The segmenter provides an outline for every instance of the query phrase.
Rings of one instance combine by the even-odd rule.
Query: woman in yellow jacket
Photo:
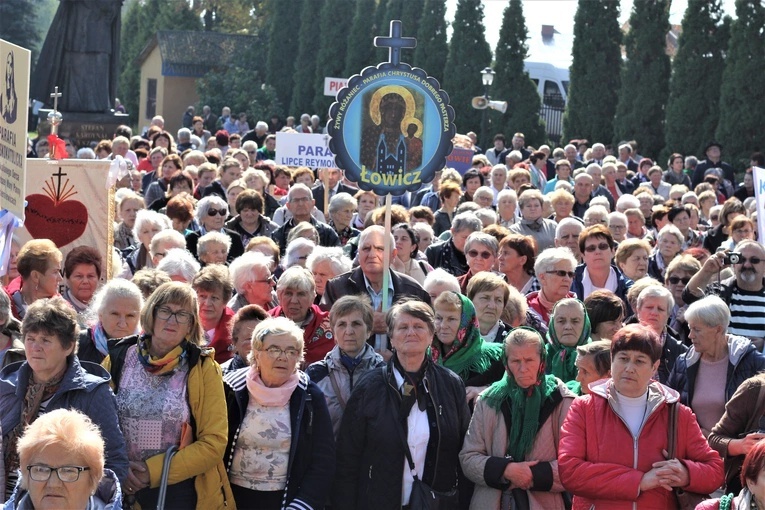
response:
[[[157,499],[165,453],[171,445],[181,448],[172,460],[169,473],[166,508],[191,509],[236,508],[222,460],[227,440],[227,414],[220,367],[214,360],[214,350],[200,348],[202,337],[196,296],[191,288],[181,283],[171,282],[159,287],[146,302],[141,313],[141,322],[144,334],[109,342],[109,355],[102,364],[111,373],[113,389],[117,398],[120,424],[126,441],[130,463],[128,479],[123,488],[126,500],[146,509],[157,507]]]

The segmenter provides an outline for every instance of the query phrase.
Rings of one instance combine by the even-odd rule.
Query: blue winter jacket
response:
[[[78,410],[88,416],[100,430],[105,442],[105,467],[114,471],[122,484],[127,479],[128,467],[128,460],[125,441],[120,428],[118,420],[116,401],[109,384],[111,377],[107,371],[99,365],[89,362],[80,362],[76,356],[67,357],[68,367],[58,390],[47,404],[46,411],[64,408]],[[0,370],[0,421],[5,441],[8,435],[20,421],[22,405],[32,371],[29,364],[25,361],[11,364]]]
[[[728,345],[728,357],[729,361],[726,380],[725,393],[726,401],[731,399],[736,390],[742,382],[765,369],[765,355],[759,352],[749,339],[739,336],[727,335]],[[666,384],[680,393],[680,401],[689,407],[692,401],[699,367],[700,354],[696,350],[692,346],[685,354],[678,357]]]

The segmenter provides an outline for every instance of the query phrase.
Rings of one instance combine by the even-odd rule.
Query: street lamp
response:
[[[484,89],[484,98],[488,104],[489,98],[489,88],[492,84],[494,80],[494,71],[490,67],[486,67],[481,72],[481,76]],[[482,114],[481,125],[481,137],[480,139],[481,143],[486,144],[487,140],[487,108],[484,107]]]
[[[490,67],[486,67],[481,71],[482,81],[485,88],[485,97],[489,98],[488,97],[488,88],[493,84],[494,76],[494,71]]]

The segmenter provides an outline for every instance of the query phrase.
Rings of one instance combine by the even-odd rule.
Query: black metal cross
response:
[[[62,172],[62,168],[60,167],[59,166],[58,172],[51,175],[54,177],[57,177],[58,181],[58,185],[56,191],[56,197],[57,201],[60,200],[61,194],[61,178],[64,176],[69,175],[67,174]]]
[[[385,47],[389,48],[389,62],[396,66],[401,62],[401,49],[406,48],[415,48],[417,42],[415,38],[411,37],[402,37],[401,20],[392,20],[390,23],[390,32],[388,37],[376,36],[374,39],[374,45],[377,47]]]

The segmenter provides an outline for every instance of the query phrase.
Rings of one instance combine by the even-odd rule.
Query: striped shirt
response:
[[[731,314],[731,321],[728,329],[728,333],[734,335],[738,335],[750,338],[761,338],[765,337],[765,291],[746,291],[736,287],[730,297],[729,306]]]

